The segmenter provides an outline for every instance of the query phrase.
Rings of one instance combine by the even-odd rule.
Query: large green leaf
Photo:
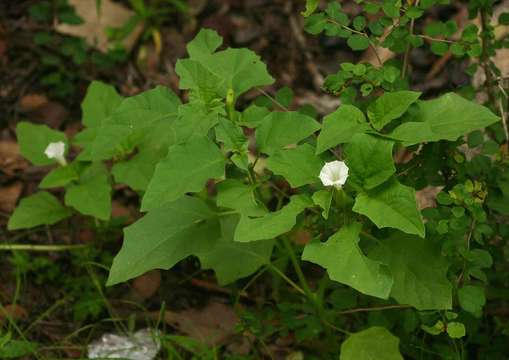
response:
[[[406,91],[397,91],[393,92],[387,92],[375,100],[368,108],[367,114],[372,125],[375,129],[380,130],[391,121],[400,117],[407,111],[411,104],[418,100],[421,94],[420,92]]]
[[[393,335],[390,331],[383,327],[374,326],[362,331],[350,335],[341,345],[340,360],[402,360],[404,359],[399,350],[399,338]]]
[[[420,213],[417,207],[415,192],[413,188],[403,185],[393,178],[383,184],[371,190],[359,194],[356,198],[353,211],[366,216],[380,228],[389,227],[395,228],[407,233],[418,235],[424,238],[425,230]]]
[[[179,106],[177,119],[171,124],[172,143],[178,144],[186,142],[189,139],[194,136],[206,136],[211,128],[212,128],[219,122],[219,114],[214,111],[210,111],[201,103],[192,102],[194,103],[189,103]]]
[[[92,81],[89,86],[86,94],[81,106],[83,115],[82,120],[83,124],[88,127],[99,127],[104,119],[111,115],[121,102],[122,98],[117,92],[114,87],[99,81]]]
[[[224,149],[228,151],[234,151],[239,153],[247,151],[248,141],[246,137],[243,133],[242,128],[231,121],[223,117],[221,117],[218,124],[215,128],[216,140],[224,144]]]
[[[73,207],[82,214],[92,216],[104,220],[108,220],[111,215],[111,186],[108,173],[105,167],[102,163],[93,163],[86,169],[82,173],[78,182],[67,187],[65,197],[65,205]]]
[[[454,93],[449,93],[433,100],[418,102],[418,110],[412,114],[411,121],[405,122],[397,127],[390,135],[393,138],[403,142],[407,146],[423,142],[427,142],[443,140],[455,141],[459,137],[472,131],[486,127],[500,120],[497,116],[492,113],[489,109],[466,99]]]
[[[349,142],[354,135],[358,133],[363,133],[370,129],[365,117],[361,110],[352,105],[341,105],[338,109],[324,118],[321,132],[318,137],[316,150],[317,154],[321,153],[339,144]]]
[[[411,305],[419,310],[443,310],[452,308],[452,287],[447,277],[448,261],[440,254],[440,248],[428,239],[424,239],[414,236],[397,233],[383,241],[369,253],[369,256],[388,265],[394,278],[394,283],[390,295],[401,304]]]
[[[220,234],[219,223],[216,216],[201,199],[185,196],[178,200],[151,211],[135,223],[124,229],[124,241],[121,249],[114,259],[106,285],[113,285],[131,279],[155,268],[168,269],[181,260],[192,254],[202,253],[212,249]]]
[[[39,184],[39,188],[44,189],[54,188],[59,187],[65,186],[74,181],[78,180],[82,169],[85,167],[85,164],[81,162],[76,161],[65,166],[60,166],[55,168],[48,173],[42,180]]]
[[[16,127],[17,140],[20,147],[20,153],[27,159],[35,165],[48,165],[57,163],[56,159],[51,159],[46,156],[45,151],[48,145],[55,142],[64,142],[66,145],[66,153],[68,149],[67,139],[64,133],[56,130],[54,130],[45,125],[38,125],[27,122],[19,122]]]
[[[247,242],[273,239],[282,234],[289,232],[296,225],[296,218],[305,208],[313,206],[311,199],[304,195],[293,195],[289,203],[279,211],[270,213],[262,217],[252,218],[246,215],[242,215],[239,223],[235,231],[234,240],[238,242]]]
[[[199,62],[191,59],[179,59],[176,64],[175,71],[180,79],[179,88],[191,90],[190,95],[190,101],[193,102],[197,100],[205,104],[211,104],[216,99],[223,97],[225,93],[223,80],[209,70]]]
[[[233,240],[234,231],[239,220],[238,216],[221,217],[221,236],[210,251],[197,253],[197,255],[204,269],[213,269],[220,285],[231,283],[236,280],[250,275],[260,268],[260,267],[269,263],[274,244],[274,241],[262,241],[247,243],[240,243]]]
[[[13,230],[30,228],[42,225],[51,225],[60,221],[72,215],[72,211],[62,206],[56,197],[47,192],[39,192],[23,199],[22,199],[12,215],[9,219],[7,226],[8,230]]]
[[[201,29],[194,39],[187,44],[187,49],[188,53],[191,58],[211,54],[223,43],[223,39],[218,35],[216,31],[209,29]]]
[[[90,145],[89,158],[86,160],[101,160],[108,159],[120,153],[127,152],[133,149],[139,139],[143,137],[145,131],[149,131],[151,127],[156,126],[158,122],[173,122],[177,117],[180,101],[177,96],[166,87],[159,86],[135,96],[124,99],[111,115],[102,121],[101,126],[97,129],[97,133],[96,137]]]
[[[249,216],[262,216],[267,212],[264,207],[257,203],[254,193],[254,187],[250,185],[245,184],[239,180],[232,179],[228,179],[223,181],[217,185],[217,206],[229,208],[236,210],[241,214]]]
[[[157,165],[153,176],[148,186],[145,194],[142,200],[142,211],[145,211],[156,208],[167,202],[172,202],[188,192],[197,192],[203,189],[207,180],[213,178],[219,178],[224,176],[225,160],[223,155],[219,149],[211,140],[206,137],[195,137],[185,143],[173,146],[169,149],[167,157]]]
[[[275,174],[283,176],[290,184],[294,188],[309,184],[315,183],[319,181],[319,175],[324,163],[319,157],[315,155],[315,151],[314,147],[308,144],[304,144],[291,149],[283,149],[276,152],[267,159],[267,167]]]
[[[151,149],[147,150],[141,151],[131,158],[130,159],[115,163],[111,170],[116,182],[128,185],[132,189],[136,191],[145,191],[154,173],[157,164],[162,158],[161,152],[166,153],[166,151],[158,151]]]
[[[275,80],[268,74],[266,66],[254,52],[248,49],[235,49],[230,48],[211,54],[202,54],[198,56],[194,56],[193,59],[199,62],[212,73],[222,80],[222,96],[224,98],[228,89],[232,89],[236,98],[248,90],[254,87],[268,85],[272,84]]]
[[[361,223],[353,223],[344,226],[336,233],[323,243],[319,241],[313,241],[306,246],[301,259],[315,263],[325,268],[331,279],[347,285],[365,294],[385,299],[388,298],[392,286],[393,280],[388,267],[384,263],[369,259],[364,255],[358,245],[359,239],[359,234],[362,227]]]
[[[260,151],[267,154],[271,154],[284,147],[291,144],[295,144],[311,135],[320,128],[320,124],[310,117],[298,112],[272,112],[266,116],[256,130],[256,142]]]
[[[345,154],[346,162],[349,168],[351,176],[366,189],[371,189],[381,184],[391,177],[395,173],[396,169],[394,165],[392,154],[393,142],[382,138],[362,133],[354,135],[350,142],[345,149]]]

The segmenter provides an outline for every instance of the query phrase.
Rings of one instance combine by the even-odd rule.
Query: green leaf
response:
[[[315,263],[325,268],[331,279],[347,285],[355,289],[364,294],[386,299],[389,295],[392,286],[393,280],[388,267],[380,262],[372,260],[364,255],[358,245],[360,232],[362,227],[361,223],[353,223],[344,226],[336,233],[329,238],[326,242],[314,241],[306,245],[301,259]]]
[[[294,97],[294,93],[292,89],[286,86],[278,90],[275,95],[275,100],[284,107],[287,108],[290,106]]]
[[[291,144],[295,144],[311,135],[320,128],[320,124],[310,117],[298,112],[272,112],[266,116],[256,130],[256,142],[260,151],[269,155],[282,148]]]
[[[0,358],[5,359],[17,359],[28,356],[30,354],[36,354],[37,352],[38,344],[36,343],[23,340],[11,340],[1,346],[0,347]]]
[[[350,142],[345,149],[345,157],[347,165],[349,168],[352,176],[366,189],[371,189],[381,184],[391,177],[395,173],[396,169],[393,161],[392,150],[394,142],[371,135],[359,133],[353,136]]]
[[[322,210],[322,215],[324,219],[328,219],[328,217],[333,197],[333,190],[332,192],[330,188],[329,190],[321,190],[316,192],[312,195],[312,199],[315,205],[317,205],[321,207],[323,211]]]
[[[303,17],[307,17],[314,13],[318,6],[319,0],[306,0],[306,7],[305,11],[301,12],[301,14]]]
[[[170,122],[175,121],[180,101],[177,96],[166,87],[158,86],[156,88],[128,98],[124,99],[121,103],[110,116],[103,120],[101,126],[98,128],[96,137],[90,145],[90,157],[82,160],[103,160],[108,159],[120,153],[129,152],[135,147],[136,141],[143,137],[144,132],[148,131],[159,122]]]
[[[127,184],[132,190],[139,191],[145,191],[154,173],[157,164],[166,153],[166,149],[160,149],[160,152],[150,149],[145,151],[141,151],[133,157],[127,160],[118,162],[113,165],[111,171],[116,183]]]
[[[266,116],[270,113],[267,108],[255,105],[250,105],[243,113],[240,121],[240,125],[245,126],[249,128],[257,128],[262,122]]]
[[[370,129],[369,125],[366,121],[364,114],[357,107],[350,105],[342,105],[336,111],[324,117],[322,129],[318,137],[316,154],[319,154],[339,144],[349,142],[354,135],[358,133],[363,133]]]
[[[224,176],[225,160],[223,155],[219,149],[211,140],[206,137],[196,137],[190,139],[188,142],[170,147],[167,157],[157,165],[154,174],[149,184],[146,192],[142,200],[141,210],[145,211],[156,208],[167,202],[172,202],[188,192],[197,192],[203,189],[207,180],[213,178],[219,178]]]
[[[324,13],[316,13],[318,14],[313,14],[306,18],[305,21],[304,28],[305,26],[305,31],[313,35],[317,35],[323,31],[327,24],[327,18]]]
[[[216,31],[209,29],[201,29],[193,40],[187,44],[187,50],[191,58],[195,57],[199,57],[203,55],[208,55],[213,53],[223,42],[222,37],[218,35]]]
[[[133,224],[124,229],[124,241],[121,249],[114,259],[107,282],[108,286],[129,280],[150,270],[158,268],[163,269],[169,269],[181,260],[191,255],[205,252],[212,249],[220,235],[219,223],[216,216],[201,199],[185,196],[176,201],[155,209]]]
[[[60,166],[55,168],[48,173],[43,179],[39,185],[39,188],[46,189],[65,186],[74,181],[79,179],[79,175],[84,165],[83,163],[79,162],[74,162],[65,166]]]
[[[68,150],[67,138],[63,132],[57,131],[50,128],[45,125],[38,125],[27,122],[19,122],[16,127],[16,133],[21,155],[31,162],[35,165],[47,165],[54,164],[58,161],[49,158],[45,155],[45,151],[48,145],[51,143],[62,141],[66,144],[66,154]]]
[[[411,305],[419,310],[443,310],[452,308],[452,286],[447,277],[448,261],[440,254],[440,248],[428,240],[413,236],[396,233],[391,237],[384,240],[371,251],[369,252],[369,256],[388,265],[394,278],[394,283],[390,294],[398,303]]]
[[[220,222],[221,226],[221,237],[214,245],[213,249],[207,252],[201,252],[197,254],[203,269],[214,269],[219,285],[225,285],[233,282],[238,279],[251,275],[262,266],[268,264],[273,250],[274,245],[274,241],[263,241],[248,243],[240,243],[233,240],[234,231],[239,220],[238,216],[230,216],[226,217],[222,217]]]
[[[216,185],[217,191],[217,206],[224,207],[236,210],[241,214],[249,216],[262,216],[266,214],[266,210],[256,201],[254,193],[254,187],[250,185],[247,185],[238,180],[232,179],[227,179]]]
[[[470,285],[466,285],[459,289],[458,290],[458,297],[459,303],[462,309],[473,314],[475,316],[479,318],[482,314],[482,310],[486,302],[486,297],[485,293],[484,288],[478,286]]]
[[[180,78],[179,87],[181,89],[187,89],[191,90],[190,95],[190,101],[194,101],[198,100],[206,104],[211,104],[214,100],[222,98],[225,94],[223,80],[214,74],[198,61],[187,59],[179,59],[176,64],[175,71]]]
[[[102,123],[102,121],[112,114],[115,109],[120,105],[122,98],[117,92],[114,87],[99,81],[92,81],[89,86],[86,94],[81,106],[83,115],[82,120],[84,126],[91,127],[99,127]]]
[[[234,241],[241,242],[248,242],[273,239],[282,234],[289,232],[296,225],[296,217],[305,209],[313,205],[310,199],[304,195],[293,195],[289,203],[280,210],[275,212],[270,213],[262,217],[252,218],[246,215],[242,215],[239,223],[236,229],[234,237]]]
[[[171,144],[179,144],[187,141],[194,136],[207,136],[210,129],[214,127],[219,121],[219,114],[214,111],[209,111],[203,104],[197,103],[189,103],[179,106],[177,119],[172,123],[170,131],[174,137],[170,143]]]
[[[445,325],[442,320],[438,320],[433,326],[429,326],[424,324],[421,325],[421,329],[427,333],[434,336],[439,335],[445,331]]]
[[[269,85],[273,83],[274,79],[268,74],[266,66],[261,60],[259,56],[252,51],[247,49],[235,49],[230,48],[211,54],[202,54],[193,58],[221,80],[221,95],[224,99],[228,90],[232,89],[236,98],[253,87]]]
[[[395,336],[383,327],[374,326],[362,331],[350,335],[341,345],[340,360],[368,360],[372,359],[381,360],[404,360],[403,356],[399,353],[399,338]]]
[[[386,92],[372,103],[368,108],[368,117],[372,125],[375,129],[380,130],[386,125],[390,123],[391,121],[400,117],[407,111],[411,104],[413,104],[419,98],[421,94],[420,92],[406,91],[396,91],[394,92]]]
[[[458,137],[468,133],[488,126],[500,120],[497,116],[492,113],[488,108],[467,100],[460,96],[454,93],[448,93],[437,99],[418,102],[418,111],[412,114],[412,121],[401,124],[389,135],[393,138],[401,141],[407,146],[423,142],[437,141],[444,140],[455,141]]]
[[[401,184],[394,178],[377,187],[359,194],[356,198],[353,211],[366,216],[379,228],[392,227],[410,234],[415,234],[424,237],[425,230],[420,213],[417,207],[414,188],[409,187]]]
[[[457,322],[451,322],[447,324],[447,333],[449,337],[455,339],[464,337],[466,334],[466,330],[464,324]]]
[[[102,163],[93,163],[88,168],[83,171],[77,184],[72,184],[66,189],[65,200],[65,205],[73,207],[82,214],[92,216],[102,220],[108,220],[111,215],[111,186],[108,173],[105,167]]]
[[[435,55],[442,56],[446,54],[449,49],[449,45],[446,43],[439,41],[433,41],[431,44],[430,48],[431,52],[435,54]]]
[[[222,142],[226,151],[230,151],[243,152],[247,151],[247,139],[243,133],[242,128],[238,126],[231,121],[225,118],[220,118],[218,124],[215,128],[216,138],[217,141]]]
[[[9,219],[7,226],[8,230],[12,230],[32,228],[41,225],[52,225],[72,215],[72,211],[62,206],[56,197],[49,193],[43,191],[22,199],[12,215]]]
[[[367,36],[358,34],[353,34],[347,39],[347,44],[352,50],[357,51],[364,50],[368,48],[370,44],[369,39]]]
[[[320,158],[316,156],[314,147],[308,144],[304,144],[291,149],[286,149],[277,151],[267,159],[267,167],[275,174],[283,176],[290,184],[294,188],[308,184],[312,184],[319,181],[319,175],[324,163]]]

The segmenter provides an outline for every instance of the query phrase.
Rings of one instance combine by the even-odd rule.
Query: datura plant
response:
[[[467,161],[464,148],[487,127],[499,126],[500,118],[490,110],[455,93],[447,93],[433,99],[421,99],[421,93],[407,90],[384,91],[369,101],[345,102],[321,120],[307,107],[289,111],[290,94],[285,89],[272,98],[262,88],[275,82],[258,56],[248,49],[220,48],[223,40],[215,31],[204,29],[187,45],[188,57],[176,62],[180,89],[187,92],[187,103],[163,85],[124,99],[113,87],[98,81],[91,82],[82,105],[84,130],[69,140],[64,133],[22,121],[16,128],[22,154],[35,165],[56,165],[40,184],[41,191],[22,200],[9,221],[9,230],[56,224],[77,212],[106,222],[111,216],[112,184],[125,184],[140,195],[141,218],[124,229],[124,243],[112,263],[107,284],[111,286],[137,277],[152,269],[169,269],[187,257],[196,256],[203,269],[212,269],[222,287],[267,268],[282,276],[315,311],[325,332],[340,335],[341,359],[381,358],[402,359],[401,351],[410,355],[418,351],[410,346],[399,348],[400,337],[412,342],[412,333],[425,331],[433,336],[445,336],[444,343],[465,336],[465,325],[476,327],[485,302],[486,270],[493,262],[486,244],[499,225],[491,217],[507,213],[509,175],[499,155],[481,155]],[[390,326],[373,320],[359,327],[339,316],[327,300],[332,289],[349,290],[358,303],[400,308],[403,315]],[[440,189],[437,205],[420,211],[415,192],[428,186]],[[323,280],[305,276],[301,266],[323,268]],[[286,270],[273,264],[274,259],[286,255],[294,270]],[[251,104],[237,101],[247,92],[263,94]],[[64,188],[64,205],[48,190]],[[411,154],[411,160],[395,162],[395,152]],[[66,153],[71,146],[81,151],[72,161]],[[305,245],[293,242],[297,233],[306,235]]]

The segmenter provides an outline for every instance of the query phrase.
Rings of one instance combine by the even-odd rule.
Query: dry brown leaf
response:
[[[223,344],[235,333],[234,329],[239,320],[233,308],[222,303],[212,301],[205,308],[197,310],[191,309],[180,312],[165,311],[164,319],[166,323],[177,328],[183,333],[209,346]],[[160,313],[154,313],[153,316],[158,317]]]
[[[26,309],[19,305],[8,304],[3,307],[4,311],[0,311],[0,324],[1,326],[6,319],[6,315],[12,319],[13,320],[23,319],[28,317],[28,312]]]
[[[26,112],[31,112],[45,104],[49,101],[47,97],[45,95],[41,94],[27,94],[20,99],[19,103],[19,107],[21,111]]]
[[[16,182],[10,185],[0,188],[0,210],[10,214],[16,206],[17,201],[20,195],[24,185],[20,182]]]
[[[80,37],[85,39],[89,45],[93,46],[103,52],[107,52],[110,46],[110,42],[106,34],[106,28],[118,28],[123,26],[135,13],[123,6],[110,0],[102,0],[99,13],[96,8],[97,0],[68,0],[69,4],[73,6],[76,12],[83,20],[83,24],[78,25],[58,24],[55,27],[58,32],[69,35]],[[142,24],[138,24],[128,36],[124,39],[123,44],[128,51],[133,47],[143,30]]]
[[[439,192],[445,187],[442,186],[428,186],[418,191],[416,191],[416,197],[419,209],[422,209],[432,207],[436,207],[436,197]]]
[[[160,286],[161,282],[161,274],[160,270],[156,269],[148,272],[138,277],[133,281],[132,286],[137,295],[143,299],[147,299],[151,297],[156,293]]]
[[[12,176],[16,170],[22,170],[28,167],[28,163],[21,157],[19,150],[19,146],[15,141],[0,141],[0,170],[8,175]]]

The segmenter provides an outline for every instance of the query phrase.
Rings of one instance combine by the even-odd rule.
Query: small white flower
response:
[[[46,156],[50,159],[55,159],[60,165],[64,166],[67,164],[66,160],[64,156],[65,150],[65,143],[61,141],[58,142],[50,143],[46,148],[44,152]]]
[[[320,173],[319,177],[322,182],[324,186],[333,186],[339,190],[345,183],[348,177],[348,172],[349,170],[346,164],[342,161],[336,161],[329,162],[324,165]]]

